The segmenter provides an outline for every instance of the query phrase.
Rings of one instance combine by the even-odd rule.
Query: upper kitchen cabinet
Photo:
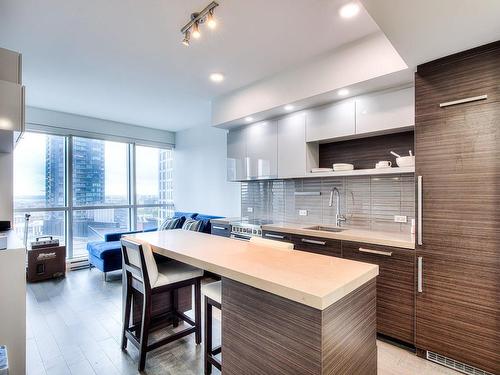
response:
[[[246,140],[246,149],[247,179],[259,179],[276,178],[278,174],[277,169],[278,160],[277,151],[278,144],[277,133],[277,121],[263,121],[248,126],[243,130]]]
[[[395,130],[399,129],[403,130],[413,127],[415,122],[414,87],[392,91],[387,91],[361,96],[356,98],[356,134],[374,133]]]
[[[19,136],[24,130],[24,110],[25,106],[24,101],[24,87],[18,84],[0,80],[0,152],[12,152],[13,148]]]
[[[306,129],[306,141],[309,142],[322,141],[342,137],[351,136],[355,134],[355,101],[351,99],[312,109],[308,111]]]
[[[0,80],[14,83],[21,84],[22,80],[21,77],[21,54],[6,49],[0,48]]]
[[[282,118],[278,120],[277,126],[278,132],[278,178],[300,177],[305,175],[307,168],[306,132],[306,119],[305,114],[301,113]]]
[[[239,181],[247,179],[246,158],[246,142],[244,128],[237,128],[239,129],[230,130],[227,134],[227,177],[228,181]]]

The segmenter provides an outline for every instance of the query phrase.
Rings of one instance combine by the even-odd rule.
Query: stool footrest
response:
[[[147,351],[150,351],[177,340],[181,338],[190,334],[194,333],[196,329],[195,327],[191,327],[186,329],[159,340],[147,346]]]

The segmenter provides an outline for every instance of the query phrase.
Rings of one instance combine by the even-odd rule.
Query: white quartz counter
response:
[[[148,242],[155,252],[181,262],[189,264],[242,283],[321,310],[331,305],[378,275],[378,266],[339,258],[298,251],[283,250],[256,245],[249,242],[178,229],[174,230],[141,233],[129,236],[131,240],[135,238]]]

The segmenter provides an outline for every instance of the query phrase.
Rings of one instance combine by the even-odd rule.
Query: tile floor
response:
[[[130,345],[128,354],[120,351],[121,309],[121,273],[108,274],[108,282],[104,282],[101,272],[95,269],[70,272],[65,279],[29,284],[27,296],[27,375],[67,375],[100,374],[104,375],[123,374],[136,374],[137,349]],[[190,375],[203,373],[202,346],[195,346],[193,337],[188,337],[158,349],[148,355],[145,373],[152,374]],[[378,375],[453,375],[458,373],[419,358],[412,353],[386,343],[379,341]],[[214,333],[219,337],[221,331],[216,329]],[[214,325],[220,324],[216,319]]]

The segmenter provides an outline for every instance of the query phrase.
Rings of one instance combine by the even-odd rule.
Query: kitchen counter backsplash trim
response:
[[[415,218],[414,197],[414,174],[401,174],[401,175],[381,176],[331,177],[300,179],[258,181],[242,182],[241,187],[241,208],[242,216],[251,219],[260,219],[279,223],[335,225],[335,202],[329,207],[330,192],[335,186],[341,193],[340,213],[348,219],[343,226],[349,228],[383,232],[399,232],[410,235],[411,229],[411,221]],[[407,223],[394,223],[394,215],[407,216]],[[320,195],[301,195],[296,192],[320,192]],[[307,215],[301,215],[305,210]]]

